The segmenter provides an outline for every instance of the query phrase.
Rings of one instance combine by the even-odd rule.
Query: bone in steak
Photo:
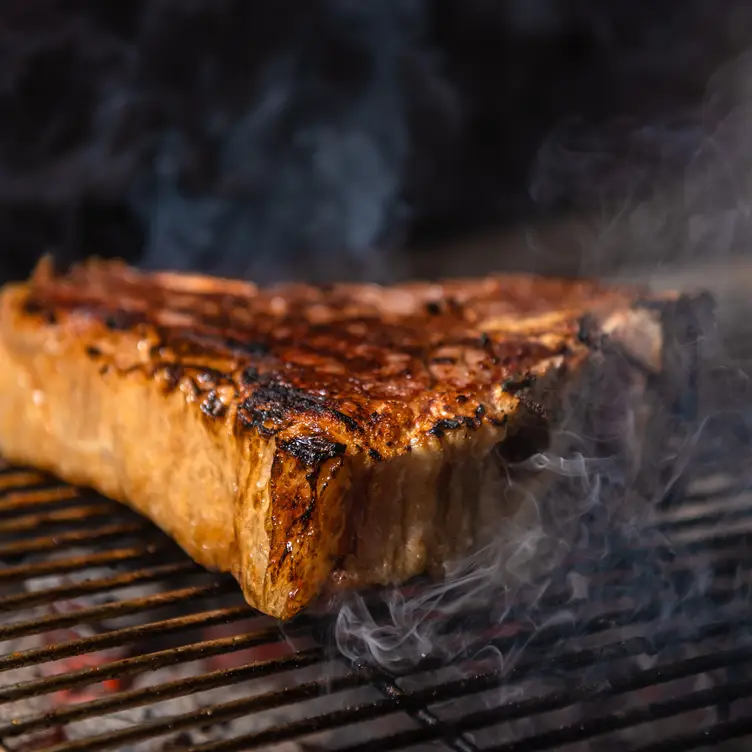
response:
[[[444,565],[492,541],[516,514],[550,496],[556,473],[528,472],[510,479],[513,467],[539,451],[563,457],[583,435],[598,436],[598,450],[607,455],[626,451],[630,478],[659,473],[651,456],[669,440],[677,413],[691,411],[698,347],[712,306],[705,295],[648,295],[643,290],[607,287],[591,282],[508,276],[391,286],[289,284],[263,289],[243,282],[168,273],[143,274],[120,263],[93,261],[58,274],[44,261],[27,283],[6,286],[0,299],[0,450],[8,460],[50,471],[72,483],[91,486],[147,515],[203,566],[233,573],[250,604],[279,619],[292,617],[329,589],[402,582],[421,573],[441,574]],[[523,578],[546,559],[541,552],[527,563]]]

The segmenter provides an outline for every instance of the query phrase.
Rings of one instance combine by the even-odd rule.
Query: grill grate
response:
[[[747,602],[752,582],[752,491],[738,482],[704,478],[662,511],[659,527],[665,538],[667,578],[681,608],[667,615],[663,599],[643,592],[632,570],[586,564],[580,572],[603,580],[601,603],[566,588],[547,592],[536,606],[534,621],[523,606],[491,634],[480,613],[462,619],[468,649],[449,667],[429,659],[409,675],[393,676],[384,671],[347,664],[328,644],[330,625],[324,617],[305,616],[284,628],[244,606],[233,581],[203,572],[157,530],[121,506],[36,473],[4,467],[0,471],[0,739],[8,751],[80,752],[98,750],[194,750],[205,752],[258,749],[358,750],[427,749],[522,751],[561,749],[618,749],[660,752],[699,749],[737,740],[738,749],[747,748],[744,737],[752,737],[752,649]]]

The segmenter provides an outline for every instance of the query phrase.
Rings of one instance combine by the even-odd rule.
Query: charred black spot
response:
[[[547,412],[544,406],[540,403],[523,396],[519,398],[520,403],[532,414],[543,419],[547,418]]]
[[[453,419],[442,419],[435,424],[428,432],[429,434],[440,438],[449,430],[454,430],[460,427],[462,424],[459,420]]]
[[[332,441],[320,436],[300,436],[287,441],[281,442],[280,447],[284,451],[297,459],[308,468],[316,469],[327,460],[343,455],[347,447],[341,443]]]
[[[239,418],[248,427],[263,427],[266,431],[271,430],[267,424],[271,423],[278,427],[295,414],[306,413],[323,416],[327,415],[336,419],[352,432],[358,432],[362,430],[354,419],[328,404],[325,398],[307,393],[269,377],[259,378],[255,390],[240,404]]]
[[[465,395],[458,395],[456,398],[456,402],[459,404],[464,404],[468,402],[469,398]]]
[[[370,450],[369,448],[369,453],[370,457],[376,461],[381,461],[382,459],[382,455],[375,449],[371,448]]]
[[[435,301],[428,301],[425,307],[428,314],[434,316],[441,314],[441,307],[439,303]]]
[[[506,426],[508,422],[508,417],[509,416],[505,415],[500,418],[493,417],[489,417],[488,420],[493,426],[497,427],[502,428]]]
[[[480,347],[484,349],[488,347],[490,343],[490,337],[486,332],[482,332],[480,336],[479,341]]]
[[[524,376],[512,378],[505,380],[502,385],[502,390],[505,392],[516,395],[517,393],[530,387],[535,382],[536,378],[534,375],[530,374]]]
[[[200,407],[203,413],[213,418],[219,418],[226,412],[226,408],[215,391],[210,391],[202,402]]]
[[[483,418],[486,412],[486,408],[483,404],[479,404],[475,412],[475,418],[479,423]]]
[[[86,353],[89,357],[94,358],[101,357],[102,353],[100,349],[94,346],[86,346]]]
[[[55,311],[49,309],[44,311],[42,315],[45,322],[51,325],[57,324],[58,319]]]

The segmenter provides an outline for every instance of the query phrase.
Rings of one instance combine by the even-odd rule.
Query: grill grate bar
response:
[[[119,538],[132,534],[142,534],[154,535],[155,531],[152,525],[145,520],[104,526],[90,530],[73,531],[61,533],[57,535],[40,537],[8,544],[0,545],[0,559],[56,551],[67,545],[96,544],[103,543],[114,538]]]
[[[136,564],[145,563],[158,554],[164,555],[165,551],[171,551],[170,547],[160,542],[156,542],[148,545],[124,548],[49,561],[3,567],[0,571],[0,583],[8,583],[18,581],[23,581],[54,574],[64,574],[87,569],[122,563]]]
[[[272,660],[247,664],[236,668],[219,670],[146,688],[121,692],[112,696],[54,710],[42,716],[21,720],[15,720],[10,724],[0,727],[0,738],[8,738],[103,715],[113,711],[120,711],[221,687],[286,671],[308,667],[324,661],[324,651],[320,648],[312,648],[293,655]]]
[[[86,637],[29,649],[0,657],[0,672],[44,666],[31,680],[0,688],[0,703],[23,701],[14,720],[4,715],[0,738],[13,739],[46,731],[47,752],[88,752],[123,749],[133,742],[157,749],[179,732],[221,733],[224,723],[265,711],[308,710],[304,718],[288,723],[271,719],[225,732],[236,736],[202,743],[189,733],[183,741],[197,752],[258,749],[380,719],[382,727],[360,744],[344,736],[336,752],[374,751],[437,742],[457,752],[479,752],[471,734],[483,729],[498,752],[535,752],[611,734],[644,724],[719,705],[717,720],[728,721],[732,702],[752,696],[752,644],[731,648],[749,624],[745,595],[751,588],[752,496],[749,486],[701,491],[665,507],[652,530],[659,539],[655,552],[647,541],[621,559],[617,539],[606,562],[571,562],[598,587],[599,603],[556,586],[510,605],[500,628],[484,609],[436,623],[444,634],[461,630],[462,649],[453,661],[463,679],[428,674],[447,662],[429,659],[405,676],[354,666],[344,677],[323,667],[333,656],[324,648],[328,619],[308,615],[283,630],[238,601],[212,598],[238,592],[235,581],[206,574],[149,523],[95,494],[57,483],[39,473],[0,469],[0,557],[13,563],[0,569],[0,583],[20,583],[33,578],[116,565],[114,572],[93,572],[91,579],[0,596],[0,613],[49,606],[62,612],[38,617],[35,611],[0,627],[0,641],[104,621]],[[746,718],[642,746],[639,752],[678,752],[752,734],[752,720]],[[144,723],[141,710],[113,733],[110,715],[276,675],[285,675],[283,686],[252,685],[254,694],[209,695],[185,701],[191,712],[181,705],[162,706]],[[669,686],[648,705],[640,693],[635,707],[614,697],[685,679],[725,671],[724,685],[672,697]],[[551,730],[552,719],[526,728],[527,738],[504,742],[492,733],[497,725],[580,706],[591,708]],[[634,573],[643,555],[647,577],[658,578],[680,609],[672,622],[658,593],[642,601]],[[522,699],[491,708],[480,696],[508,682],[520,688]],[[55,696],[41,705],[25,705],[24,700],[105,683],[104,694],[86,692],[73,704]],[[476,654],[487,645],[517,655],[511,666],[489,663]],[[69,611],[66,600],[111,594],[121,601]],[[480,703],[461,716],[445,717],[439,705],[452,700],[476,700]],[[547,618],[560,608],[579,610],[577,619],[559,624]],[[296,653],[279,656],[289,632],[304,639]],[[332,704],[313,710],[292,706],[338,693]],[[113,629],[110,621],[174,606],[179,610],[150,614]],[[158,584],[159,594],[132,599],[131,586]],[[348,690],[379,690],[376,700],[349,699]],[[43,666],[90,653],[103,653],[84,668],[79,661]],[[179,674],[150,678],[149,672],[186,664]],[[239,636],[227,637],[224,625],[243,621]],[[91,720],[92,724],[66,735],[66,726]],[[652,667],[643,671],[631,660],[643,655]],[[416,690],[400,681],[409,676],[424,681]],[[227,654],[236,654],[235,661],[202,661]],[[40,554],[32,564],[13,558]],[[101,652],[112,648],[126,648],[113,657]],[[302,677],[293,672],[313,668],[313,676]],[[697,657],[679,658],[689,646]],[[148,639],[167,638],[148,649]],[[210,636],[203,627],[223,627]],[[210,604],[234,604],[206,611]],[[697,571],[711,575],[698,583]],[[81,731],[95,735],[74,739]],[[408,716],[415,725],[404,730]]]
[[[752,696],[752,680],[750,680],[697,691],[661,702],[648,703],[641,707],[614,713],[594,719],[587,719],[577,724],[557,729],[535,736],[504,744],[488,747],[485,752],[538,752],[551,749],[570,743],[587,740],[593,737],[681,714],[687,712],[714,706],[718,704]]]
[[[81,525],[87,525],[91,522],[96,522],[105,517],[113,518],[113,511],[109,505],[101,503],[92,503],[50,511],[40,514],[30,514],[18,516],[12,519],[0,519],[0,535],[14,534],[33,531],[43,525],[54,525],[75,523]]]
[[[625,677],[615,677],[595,685],[580,686],[566,693],[555,693],[539,697],[535,697],[493,708],[481,710],[450,721],[441,721],[431,729],[412,729],[384,738],[351,746],[338,747],[334,752],[379,752],[383,749],[398,750],[420,743],[442,740],[446,737],[558,710],[583,702],[594,702],[646,688],[752,661],[752,645],[739,649],[731,649],[687,659],[679,663],[668,664],[637,672]]]
[[[274,627],[230,637],[191,643],[174,648],[109,662],[101,666],[73,671],[43,679],[35,680],[16,685],[0,691],[0,701],[70,689],[101,682],[110,679],[118,679],[170,666],[269,644],[279,640],[279,631]]]
[[[156,737],[209,724],[222,723],[242,716],[313,699],[329,694],[365,686],[374,676],[366,671],[354,671],[340,677],[335,677],[324,681],[308,682],[295,687],[241,699],[158,720],[147,722],[135,727],[95,736],[50,747],[46,752],[97,752],[101,750],[120,749],[126,744],[142,742]]]
[[[34,470],[25,470],[14,468],[6,468],[0,475],[0,493],[19,488],[25,488],[37,486],[41,484],[48,484],[56,481],[51,481],[50,478],[39,472]]]
[[[19,684],[0,692],[0,701],[11,701],[133,674],[146,667],[152,669],[209,656],[269,643],[279,636],[275,627],[255,633],[198,644],[110,663],[102,667]],[[639,651],[656,651],[679,640],[680,636],[675,629],[655,634],[648,645],[642,637],[597,648],[548,658],[548,668],[579,668],[599,661],[619,659]],[[458,697],[483,691],[497,685],[504,678],[517,680],[540,666],[540,656],[536,654],[523,660],[505,677],[496,671],[445,685],[440,696]],[[385,713],[398,709],[402,703],[418,703],[417,712],[423,711],[422,704],[437,701],[436,689],[430,689],[420,693],[406,693],[390,681],[382,690],[392,703],[382,706]],[[47,655],[48,660],[78,653],[77,646],[80,642],[93,643],[100,649],[123,643],[118,634],[111,633],[92,638],[29,652]],[[681,676],[698,666],[722,667],[725,654],[719,653],[707,657],[707,662],[691,661],[661,670],[658,676],[672,678],[672,668]],[[727,622],[708,625],[694,636],[706,639],[728,629]],[[173,629],[187,628],[201,621],[203,614],[190,618],[171,619]],[[0,664],[4,670],[15,667],[15,663],[29,664],[24,655],[6,657]],[[738,662],[752,656],[752,647],[733,653],[733,659]],[[44,719],[31,718],[24,724],[24,730],[45,725]],[[0,729],[0,736],[19,733],[19,725]],[[220,623],[228,620],[227,614],[219,611],[211,622]],[[143,635],[145,628],[128,628],[118,632]],[[439,723],[424,716],[416,720],[429,727]],[[82,717],[88,707],[100,707],[95,704],[81,704],[78,717]],[[570,700],[560,696],[565,706],[576,701],[576,695]],[[163,634],[165,623],[152,625]],[[370,681],[378,686],[379,675],[373,674]],[[157,686],[151,690],[154,695],[161,694],[162,688]],[[204,690],[198,677],[195,692]],[[237,617],[246,615],[245,609],[238,609]],[[549,707],[544,697],[541,712]],[[745,617],[739,617],[738,622],[745,623]]]
[[[492,638],[484,637],[482,643],[471,641],[463,653],[467,654],[485,645],[492,645],[503,653],[518,646],[521,641],[526,645],[526,649],[549,647],[563,641],[587,635],[592,635],[629,626],[658,622],[663,615],[663,606],[659,603],[652,602],[642,607],[617,609],[603,613],[584,622],[553,624],[539,628],[534,625],[525,631],[509,636]],[[703,595],[684,599],[682,605],[683,613],[701,615],[711,603],[720,608],[732,606],[736,599],[736,592],[732,589],[719,592],[709,591]],[[436,659],[428,659],[420,666],[424,670],[431,670],[441,668],[442,662]],[[730,622],[722,622],[717,625],[718,629],[731,629]],[[731,619],[735,618],[733,614],[728,614],[727,618]]]
[[[316,733],[372,720],[397,712],[412,714],[424,710],[427,706],[496,688],[504,681],[520,678],[524,674],[552,667],[554,663],[571,665],[576,668],[603,659],[602,649],[598,648],[569,655],[558,656],[542,663],[540,655],[529,657],[506,675],[499,670],[477,675],[469,679],[462,679],[446,682],[439,686],[407,692],[401,690],[398,695],[374,702],[316,716],[259,732],[195,747],[195,752],[235,752],[239,750],[263,749],[270,744],[293,740]],[[605,660],[635,654],[626,647],[622,648],[620,643],[614,643],[609,655],[607,650]],[[546,703],[551,702],[551,697],[536,698],[537,706],[532,702],[523,705],[525,715],[530,715],[531,708],[541,707],[540,713],[547,710]],[[435,734],[426,723],[418,738],[446,739],[440,734]],[[554,699],[564,703],[563,708],[577,702],[567,694],[566,698],[560,695],[554,695]],[[664,682],[665,673],[657,669],[650,676]],[[669,645],[676,635],[673,631],[661,637]],[[630,680],[639,688],[643,675],[639,673]],[[747,660],[752,660],[752,647],[744,654]],[[685,670],[696,671],[697,664],[690,664]],[[449,729],[450,737],[462,729]],[[732,657],[739,661],[739,653]],[[377,675],[371,681],[379,681]],[[377,745],[376,750],[385,748]]]
[[[196,614],[153,622],[148,624],[112,630],[94,636],[14,653],[0,658],[0,672],[57,660],[72,656],[85,654],[139,642],[151,637],[160,637],[178,633],[183,631],[220,624],[228,624],[248,617],[249,611],[245,605],[233,608],[223,608],[210,611],[202,611]],[[45,694],[43,681],[35,681],[28,684],[17,684],[4,690],[0,688],[0,701],[14,700],[38,694]]]
[[[0,597],[0,613],[15,610],[21,607],[29,607],[53,603],[65,599],[95,594],[108,593],[117,589],[138,584],[161,582],[165,583],[176,577],[200,570],[193,562],[183,559],[173,563],[159,565],[144,569],[130,571],[109,577],[93,579],[79,583]]]
[[[82,500],[82,495],[80,490],[70,486],[51,485],[46,482],[33,485],[21,487],[16,490],[7,491],[0,496],[0,514],[6,514],[32,508],[37,509],[49,506],[62,505],[68,502]]]
[[[734,721],[717,723],[710,727],[701,731],[678,736],[659,742],[655,742],[639,748],[634,752],[687,752],[694,749],[705,748],[725,742],[752,735],[752,717],[745,717]]]
[[[166,606],[198,599],[204,597],[233,591],[232,582],[223,580],[203,586],[195,586],[135,599],[81,609],[65,614],[50,615],[31,620],[9,624],[0,628],[0,640],[8,640],[23,636],[65,628],[78,624],[95,622],[144,612]]]
[[[478,752],[478,747],[458,733],[442,735],[442,744],[455,752]],[[391,676],[384,674],[373,682],[385,698],[401,698],[406,694]],[[438,727],[440,720],[435,714],[426,708],[415,711],[408,711],[409,716],[424,729],[432,730]]]

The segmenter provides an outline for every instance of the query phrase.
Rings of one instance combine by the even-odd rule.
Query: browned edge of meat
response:
[[[178,274],[142,274],[119,263],[94,261],[59,274],[43,263],[28,283],[5,287],[0,302],[0,450],[9,460],[45,469],[72,483],[90,486],[151,518],[202,565],[234,574],[250,604],[275,617],[289,618],[311,603],[333,578],[344,587],[399,582],[421,573],[440,572],[443,564],[475,547],[521,503],[490,494],[503,480],[503,462],[545,446],[580,375],[604,357],[603,336],[612,339],[640,372],[667,373],[676,367],[666,363],[665,313],[690,300],[673,294],[651,299],[640,290],[607,288],[592,282],[513,276],[381,287],[374,285],[282,285],[262,290],[249,283]],[[685,380],[688,366],[677,366]]]

